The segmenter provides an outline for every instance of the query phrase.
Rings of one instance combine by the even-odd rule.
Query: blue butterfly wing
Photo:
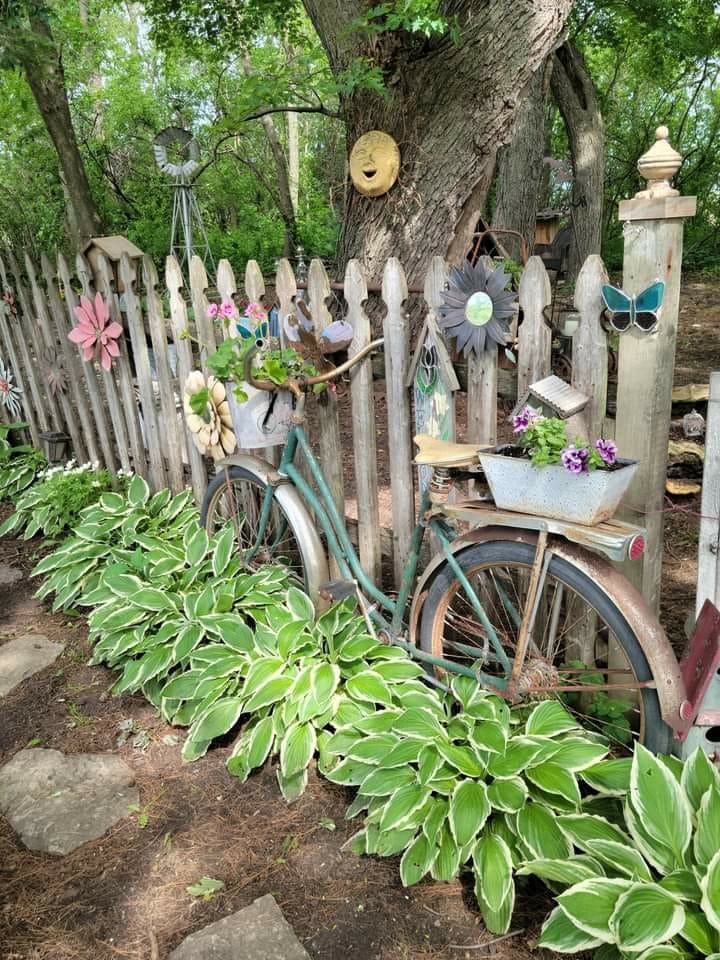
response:
[[[244,339],[248,339],[254,336],[254,331],[247,325],[247,321],[243,320],[236,321],[236,328],[239,335]]]
[[[662,281],[657,281],[638,294],[635,300],[635,304],[636,312],[653,312],[657,313],[661,306],[663,301],[665,289],[665,283]]]
[[[613,328],[621,332],[627,330],[630,326],[632,322],[633,312],[633,302],[631,298],[620,289],[608,284],[604,284],[601,288],[602,299],[611,315],[610,321]]]

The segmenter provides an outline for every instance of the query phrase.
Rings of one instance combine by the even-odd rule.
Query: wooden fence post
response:
[[[467,360],[467,421],[466,442],[473,443],[484,446],[494,446],[497,442],[498,351],[493,343],[491,349],[485,350],[478,356],[471,350]],[[491,270],[496,267],[490,257],[483,257],[486,269]],[[470,482],[469,488],[472,493],[475,483]]]
[[[522,396],[531,384],[550,374],[551,364],[552,330],[546,319],[546,310],[552,302],[552,293],[549,279],[542,259],[538,256],[531,256],[523,271],[519,287],[519,303],[523,313],[523,319],[519,331],[518,360],[518,397]]]
[[[666,181],[649,180],[647,189],[620,204],[619,217],[623,221],[625,242],[622,286],[629,295],[636,295],[659,278],[665,282],[665,292],[657,330],[652,334],[643,333],[636,327],[620,336],[616,437],[620,455],[641,461],[625,500],[624,519],[646,526],[648,534],[646,553],[643,562],[626,563],[625,573],[640,589],[648,603],[657,611],[659,604],[663,540],[663,509],[679,306],[684,218],[695,214],[696,198],[679,196]],[[649,153],[651,162],[659,151],[666,165],[677,170],[682,160],[667,144],[667,127],[656,131],[656,143]],[[637,163],[641,173],[651,171],[646,156]]]
[[[415,518],[411,430],[411,415],[409,391],[406,386],[409,366],[409,320],[403,306],[408,296],[407,282],[403,268],[397,258],[390,258],[385,265],[382,284],[382,298],[387,308],[383,324],[385,345],[386,394],[388,417],[388,434],[392,500],[394,561],[395,583],[399,587],[408,555]]]
[[[25,331],[29,337],[34,357],[32,361],[39,372],[39,367],[46,345],[43,327],[39,313],[37,301],[37,283],[32,287],[32,275],[28,270],[28,278],[31,282],[34,310],[29,301],[27,293],[22,281],[19,265],[11,255],[10,262],[16,281],[16,288],[18,292],[23,316],[25,320]],[[61,412],[52,394],[45,384],[45,404],[51,424],[51,430],[64,431],[64,424]],[[26,270],[30,260],[25,256]],[[34,272],[31,262],[30,270]]]
[[[602,435],[606,414],[607,398],[608,357],[607,335],[600,321],[604,307],[601,295],[601,286],[609,280],[602,260],[598,255],[591,255],[584,263],[577,278],[573,303],[581,318],[580,323],[573,336],[572,359],[572,386],[591,398],[585,409],[570,421],[570,435],[582,436],[591,442]]]
[[[381,550],[376,441],[376,421],[371,357],[368,357],[351,370],[351,397],[358,525],[359,556],[363,567],[376,585],[380,586],[381,568]],[[363,305],[367,298],[367,285],[358,260],[350,260],[347,265],[344,282],[344,295],[348,306],[347,319],[354,331],[353,339],[348,351],[349,358],[357,355],[372,339],[370,322]]]
[[[711,372],[710,378],[705,441],[705,450],[698,548],[698,572],[696,598],[696,617],[706,599],[710,599],[715,605],[720,607],[720,457],[720,372]]]
[[[232,267],[227,259],[222,259],[218,262],[216,283],[221,302],[228,301],[235,303],[235,295],[237,291],[236,279]],[[223,327],[223,334],[225,338],[234,337],[238,335],[233,323]]]
[[[193,255],[189,269],[189,278],[191,298],[194,316],[195,328],[199,342],[199,356],[202,370],[206,377],[210,373],[207,363],[208,355],[214,353],[217,345],[213,320],[208,315],[208,299],[206,295],[208,281],[204,263],[199,256]]]

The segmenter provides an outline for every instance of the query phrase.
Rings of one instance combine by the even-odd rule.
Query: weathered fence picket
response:
[[[524,317],[520,327],[518,353],[518,396],[522,396],[531,384],[548,375],[551,371],[552,332],[547,316],[547,310],[552,302],[552,293],[549,279],[542,259],[538,256],[532,256],[525,267],[519,285],[519,303]]]

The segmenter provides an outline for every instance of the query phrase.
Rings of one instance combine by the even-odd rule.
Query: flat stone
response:
[[[22,570],[11,566],[7,564],[0,564],[0,586],[11,585],[20,581],[23,577]]]
[[[135,786],[133,771],[119,758],[109,755],[86,754],[65,756],[57,750],[33,748],[22,750],[0,769],[0,809],[28,849],[60,855],[65,855],[85,843],[101,836],[118,821],[128,815],[130,806],[139,803],[139,792]]]
[[[0,698],[4,697],[22,681],[53,663],[65,647],[61,644],[52,643],[43,634],[27,634],[0,645]]]
[[[309,956],[298,940],[272,895],[267,894],[241,910],[218,921],[187,937],[170,955],[169,960],[310,960]]]

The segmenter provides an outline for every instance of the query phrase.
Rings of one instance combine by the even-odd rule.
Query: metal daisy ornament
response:
[[[21,399],[22,391],[14,382],[14,377],[11,368],[7,366],[0,359],[0,401],[11,414],[13,417],[18,417],[21,412]]]
[[[505,289],[511,278],[500,265],[489,271],[481,259],[474,266],[467,260],[461,268],[454,267],[451,272],[448,289],[441,293],[444,302],[439,309],[439,324],[448,339],[454,339],[456,349],[468,356],[471,350],[477,355],[498,345],[506,345],[508,329],[506,321],[515,315],[516,293]]]

